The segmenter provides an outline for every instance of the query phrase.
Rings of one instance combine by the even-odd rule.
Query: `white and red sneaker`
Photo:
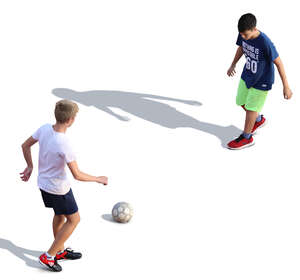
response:
[[[52,259],[48,258],[46,254],[46,252],[39,257],[39,263],[44,266],[48,268],[50,270],[55,272],[59,272],[62,271],[62,267],[58,264],[56,258]]]
[[[251,132],[252,134],[256,133],[257,129],[263,127],[266,123],[266,119],[262,114],[261,117],[261,121],[257,122],[255,122],[254,126]]]
[[[232,141],[227,144],[227,147],[230,149],[235,150],[242,149],[246,147],[248,147],[254,145],[254,140],[252,136],[248,139],[243,136],[243,134],[242,133],[239,137]]]

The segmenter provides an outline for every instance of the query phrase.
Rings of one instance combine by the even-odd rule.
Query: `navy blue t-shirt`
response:
[[[274,81],[274,65],[273,61],[278,57],[278,53],[274,45],[264,32],[260,32],[260,35],[254,39],[244,40],[239,33],[236,44],[242,46],[244,54],[247,60],[245,65],[243,71],[241,78],[245,81],[247,88],[253,87],[257,89],[264,90],[270,90]]]

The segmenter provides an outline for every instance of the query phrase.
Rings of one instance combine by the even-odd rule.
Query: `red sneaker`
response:
[[[261,119],[261,121],[259,122],[255,122],[255,124],[251,132],[253,134],[255,133],[257,129],[262,127],[266,124],[266,120],[264,116],[262,114]]]
[[[57,253],[55,258],[60,261],[61,260],[73,260],[80,259],[82,256],[82,254],[78,252],[73,252],[75,251],[70,248],[66,248],[63,252],[59,253]]]
[[[242,133],[239,137],[232,141],[227,144],[227,146],[228,148],[233,150],[242,149],[246,147],[254,145],[254,140],[252,136],[248,139],[243,136],[243,134]]]
[[[45,253],[43,254],[39,257],[39,263],[51,270],[51,271],[58,272],[62,271],[62,267],[58,264],[56,258],[52,259],[48,259],[46,254]]]

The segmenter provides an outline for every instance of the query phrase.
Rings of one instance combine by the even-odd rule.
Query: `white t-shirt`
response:
[[[69,141],[65,133],[57,132],[54,130],[51,124],[45,124],[38,129],[32,136],[35,139],[39,141],[39,153],[38,184],[39,188],[49,193],[63,195],[67,193],[70,189],[70,184],[67,178],[65,170],[66,164],[75,160],[76,158]]]

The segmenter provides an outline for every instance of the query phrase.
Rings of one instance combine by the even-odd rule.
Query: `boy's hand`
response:
[[[26,168],[21,174],[20,172],[21,178],[22,180],[26,182],[27,181],[28,181],[31,175],[33,168],[31,167],[26,167]]]
[[[234,76],[236,72],[235,69],[235,65],[231,65],[227,72],[227,75],[232,77],[233,76]]]
[[[98,176],[100,177],[95,177],[97,178],[97,182],[103,184],[103,185],[107,185],[108,183],[108,178],[105,176]]]
[[[293,94],[290,88],[288,87],[284,87],[283,90],[283,94],[285,99],[290,99],[291,98]]]

